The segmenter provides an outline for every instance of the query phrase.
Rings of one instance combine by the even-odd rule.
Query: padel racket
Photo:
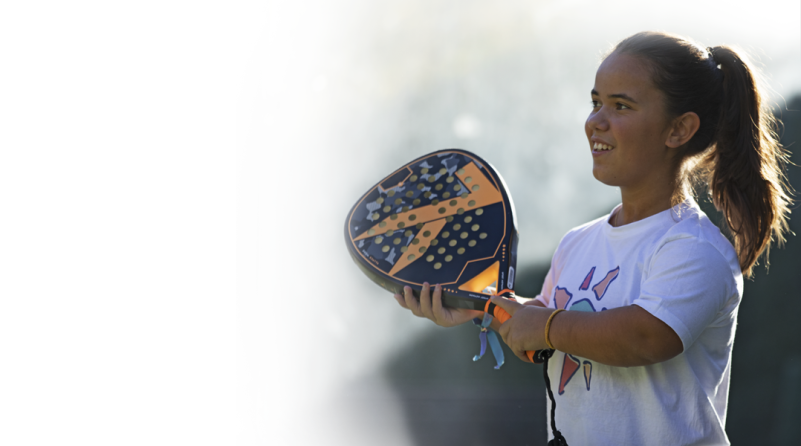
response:
[[[373,281],[391,292],[401,294],[404,286],[410,286],[419,297],[423,282],[442,285],[443,304],[450,307],[487,311],[502,322],[510,317],[506,312],[489,301],[490,296],[502,289],[505,296],[511,296],[514,288],[518,235],[514,205],[501,176],[491,165],[476,155],[460,149],[447,149],[425,155],[410,162],[388,175],[365,193],[355,204],[348,215],[345,226],[345,237],[349,252],[360,269]],[[529,352],[529,359],[534,359],[534,352]]]

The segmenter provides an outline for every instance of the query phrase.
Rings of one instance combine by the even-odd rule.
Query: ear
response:
[[[685,144],[693,137],[700,127],[700,120],[697,114],[693,112],[686,112],[673,120],[672,126],[665,142],[666,146],[673,148],[678,148]]]

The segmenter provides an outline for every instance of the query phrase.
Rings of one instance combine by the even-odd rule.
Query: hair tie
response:
[[[709,54],[709,58],[708,59],[711,63],[714,72],[716,76],[719,80],[722,79],[723,72],[722,71],[720,62],[716,59],[716,55],[717,47],[707,47],[706,49]]]

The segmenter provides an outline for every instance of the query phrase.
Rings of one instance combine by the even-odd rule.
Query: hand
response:
[[[445,327],[450,327],[462,324],[475,318],[483,316],[483,312],[476,310],[444,308],[442,304],[442,289],[440,285],[436,285],[432,298],[430,291],[430,286],[426,281],[423,285],[420,295],[419,301],[414,297],[411,287],[408,286],[404,287],[404,295],[395,294],[394,297],[402,307],[411,310],[414,315],[419,317],[423,317],[431,320],[438,325]]]
[[[498,331],[504,341],[519,358],[526,362],[531,362],[526,355],[526,351],[534,351],[548,348],[544,338],[544,329],[548,318],[554,310],[543,308],[535,302],[527,305],[498,296],[493,296],[491,299],[494,304],[508,312],[512,317],[499,327]]]

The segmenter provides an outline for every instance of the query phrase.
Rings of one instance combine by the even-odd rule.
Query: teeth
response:
[[[610,150],[614,147],[604,144],[595,142],[593,148],[594,150],[598,150],[605,151]]]

